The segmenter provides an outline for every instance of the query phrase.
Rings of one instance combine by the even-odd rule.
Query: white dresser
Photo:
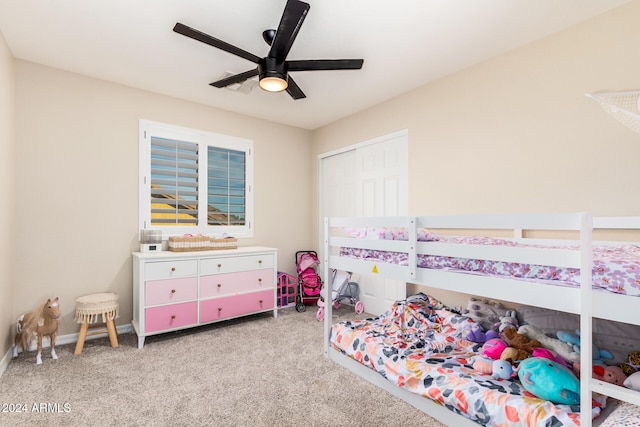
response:
[[[277,317],[277,310],[275,286],[277,278],[277,249],[265,247],[240,247],[236,249],[210,251],[133,253],[133,327],[138,337],[138,348],[143,347],[146,336],[168,332],[261,312],[271,311]]]

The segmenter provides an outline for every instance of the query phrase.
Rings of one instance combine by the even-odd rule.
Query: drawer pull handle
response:
[[[222,308],[220,307],[218,307],[218,312],[222,311]]]
[[[222,264],[218,264],[217,267],[220,268],[222,267]]]
[[[176,292],[175,288],[174,290],[173,288],[171,291],[172,294]]]
[[[260,298],[259,303],[262,304],[263,302],[262,298],[261,300]]]
[[[177,317],[175,315],[171,315],[171,319],[173,320]]]
[[[262,262],[262,260],[258,260],[258,263],[261,264]]]
[[[174,268],[173,266],[171,269],[172,272],[175,272],[176,270],[175,266]]]
[[[219,288],[221,288],[222,284],[220,283],[218,283],[217,286]]]
[[[261,283],[262,282],[262,278],[260,278],[257,280]]]

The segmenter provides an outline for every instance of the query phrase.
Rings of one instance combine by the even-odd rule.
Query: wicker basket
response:
[[[169,251],[179,252],[198,251],[232,249],[237,249],[237,238],[232,238],[216,239],[205,236],[190,236],[186,237],[169,237],[168,246]]]

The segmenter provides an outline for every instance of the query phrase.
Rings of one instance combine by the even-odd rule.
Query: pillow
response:
[[[627,377],[623,384],[626,387],[636,391],[640,391],[640,371],[639,371]]]
[[[632,427],[640,425],[640,407],[627,402],[621,402],[602,423],[599,427]]]
[[[439,241],[440,239],[436,234],[429,230],[425,228],[418,228],[417,231],[417,240],[420,241]]]
[[[625,361],[629,353],[640,348],[640,326],[593,318],[593,343],[601,349],[609,351],[614,357],[612,361],[606,362],[611,365],[617,365]],[[563,330],[573,332],[580,328],[579,315],[536,307],[523,306],[516,309],[521,324],[528,323],[543,331],[547,335],[557,339],[556,331]]]
[[[466,316],[470,318],[474,321],[480,324],[485,331],[494,328],[497,323],[500,323],[500,317],[505,315],[507,310],[500,302],[471,297],[468,303],[467,308],[463,313]]]
[[[350,235],[357,238],[363,238],[379,240],[408,240],[408,231],[406,228],[394,227],[348,227],[344,230]],[[423,228],[417,228],[417,241],[438,241],[439,237],[427,229]]]

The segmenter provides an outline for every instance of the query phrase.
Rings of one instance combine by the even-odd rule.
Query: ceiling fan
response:
[[[243,58],[257,64],[257,68],[210,83],[210,85],[220,88],[241,82],[258,75],[261,89],[273,92],[278,92],[286,90],[293,99],[299,99],[307,97],[293,79],[289,76],[289,72],[300,71],[333,70],[360,69],[364,63],[363,59],[351,59],[285,60],[310,8],[310,4],[297,0],[288,0],[277,30],[270,29],[263,31],[263,38],[271,47],[266,57],[262,58],[244,50],[178,22],[174,27],[173,31]]]

